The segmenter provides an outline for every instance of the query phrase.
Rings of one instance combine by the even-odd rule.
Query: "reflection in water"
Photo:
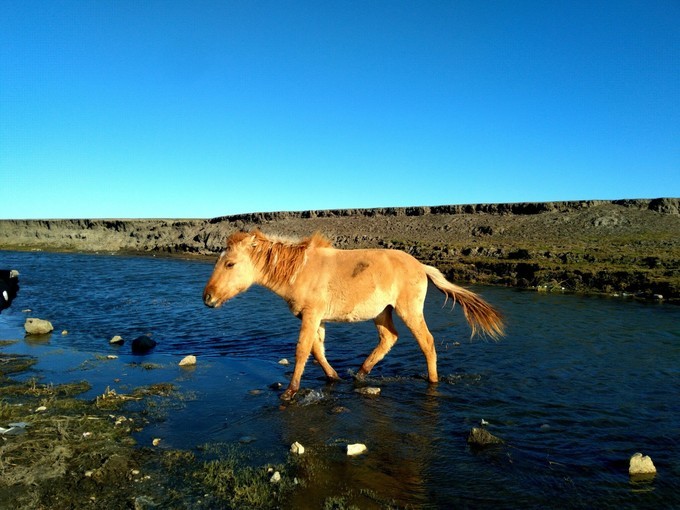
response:
[[[0,321],[19,327],[26,320],[22,310],[30,307],[33,316],[49,319],[57,331],[68,329],[68,336],[52,335],[48,343],[91,353],[130,356],[129,343],[117,349],[107,343],[114,334],[128,340],[150,332],[159,343],[148,361],[171,367],[186,354],[198,355],[199,363],[193,372],[172,372],[179,387],[195,396],[145,434],[164,437],[164,444],[190,449],[207,441],[244,442],[255,463],[285,461],[291,443],[297,440],[307,448],[299,467],[314,472],[313,483],[300,488],[291,507],[302,507],[311,500],[318,509],[330,496],[340,496],[361,508],[379,507],[393,500],[397,505],[428,508],[587,507],[680,507],[675,481],[680,478],[677,390],[680,384],[680,306],[602,298],[540,294],[501,288],[476,289],[507,316],[509,335],[499,342],[469,340],[469,330],[459,309],[442,308],[443,297],[432,288],[426,303],[426,317],[437,343],[440,383],[432,387],[423,379],[426,369],[422,353],[402,323],[395,321],[401,337],[388,356],[375,367],[367,383],[383,390],[377,399],[358,395],[351,377],[376,344],[377,336],[372,323],[327,325],[327,358],[345,380],[328,386],[319,367],[310,362],[303,378],[303,389],[314,392],[283,409],[272,383],[286,383],[291,368],[276,364],[280,358],[293,356],[299,324],[282,301],[269,292],[255,288],[217,310],[206,309],[201,302],[202,287],[211,272],[211,264],[178,260],[80,255],[0,252],[0,266],[19,269],[23,285],[13,305],[2,313]],[[628,480],[628,458],[638,450],[652,457],[660,475],[644,484]],[[484,420],[489,431],[506,442],[501,447],[475,452],[466,445],[467,434]],[[365,442],[369,452],[354,459],[345,456],[346,443]],[[136,382],[167,375],[165,371],[132,371]]]
[[[407,405],[390,395],[391,386],[384,386],[380,397],[357,397],[349,383],[345,389],[333,388],[323,394],[324,398],[310,405],[289,405],[282,413],[283,442],[287,444],[298,441],[306,446],[304,467],[314,471],[314,483],[297,491],[291,503],[291,508],[299,508],[307,504],[311,508],[320,508],[329,494],[345,495],[348,503],[364,509],[392,502],[400,506],[425,504],[429,499],[425,474],[432,458],[432,441],[440,422],[437,411],[438,401],[429,390],[419,394]],[[355,458],[346,455],[346,445],[359,442],[366,444],[369,452]],[[419,419],[415,422],[411,417],[414,410]]]

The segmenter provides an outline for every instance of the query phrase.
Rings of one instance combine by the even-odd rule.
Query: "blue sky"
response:
[[[0,0],[0,218],[200,218],[259,211],[589,199],[680,197],[680,4],[677,0],[657,1],[342,1],[60,1]]]

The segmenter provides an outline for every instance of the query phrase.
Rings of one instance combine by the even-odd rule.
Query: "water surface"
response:
[[[256,287],[214,311],[201,302],[201,291],[212,270],[211,263],[160,258],[0,251],[0,267],[19,269],[21,289],[11,308],[0,314],[0,326],[19,329],[27,315],[49,319],[57,329],[46,341],[53,353],[41,362],[44,373],[61,373],[59,349],[76,350],[77,356],[116,353],[124,360],[140,360],[129,352],[129,343],[118,349],[107,344],[113,334],[129,339],[148,333],[159,342],[154,352],[142,359],[167,368],[156,372],[124,368],[123,383],[145,383],[171,375],[192,397],[142,435],[163,437],[166,446],[191,449],[207,441],[246,442],[255,460],[283,461],[293,440],[324,459],[326,472],[320,482],[300,492],[290,506],[319,507],[327,494],[349,488],[366,488],[394,500],[398,505],[428,508],[541,507],[587,508],[680,506],[680,411],[677,402],[680,379],[680,306],[619,299],[532,293],[503,288],[474,288],[507,316],[507,335],[501,342],[471,340],[461,310],[443,306],[443,295],[431,287],[426,304],[426,317],[438,347],[440,385],[426,384],[424,358],[401,322],[395,322],[402,337],[371,375],[370,384],[382,388],[380,398],[358,396],[350,376],[377,343],[373,323],[327,325],[326,357],[346,381],[328,386],[319,367],[309,362],[302,383],[309,392],[283,411],[271,382],[286,382],[292,368],[276,364],[283,357],[293,360],[299,322],[276,295]],[[637,450],[651,456],[660,473],[650,482],[632,482],[627,475],[628,459]],[[505,445],[477,452],[466,444],[467,434],[484,420],[486,429],[505,441]],[[367,443],[369,454],[348,460],[342,448],[349,442]],[[188,353],[200,357],[194,372],[178,371],[175,362]],[[96,392],[114,382],[112,372],[92,372]]]

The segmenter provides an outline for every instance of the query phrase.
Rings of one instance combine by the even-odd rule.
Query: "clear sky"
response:
[[[548,0],[354,1],[284,1],[0,0],[0,218],[206,218],[243,212],[447,204],[680,196],[680,4],[679,0],[552,1]]]

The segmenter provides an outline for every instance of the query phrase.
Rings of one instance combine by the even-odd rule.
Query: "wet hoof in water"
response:
[[[366,378],[367,374],[367,373],[361,370],[359,370],[354,376],[355,381],[360,382],[364,382]]]
[[[297,392],[288,388],[290,389],[285,390],[280,396],[280,399],[287,402],[291,401]]]

